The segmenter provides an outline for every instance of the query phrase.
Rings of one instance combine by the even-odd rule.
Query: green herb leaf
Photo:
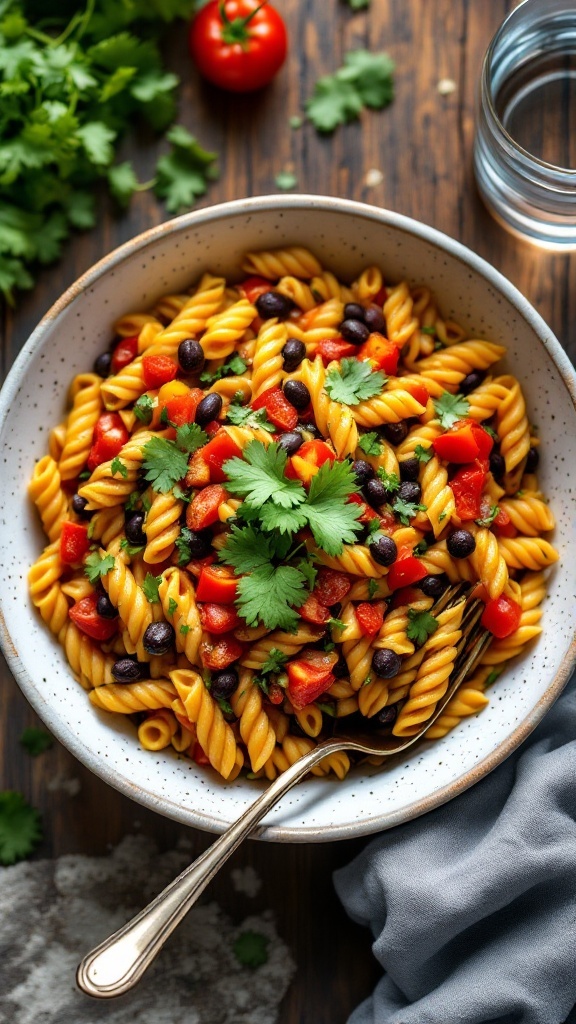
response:
[[[425,511],[427,506],[422,504],[418,504],[414,502],[407,502],[398,496],[392,504],[392,509],[399,519],[402,525],[408,526],[410,524],[410,520],[416,515],[418,511]]]
[[[189,632],[191,628],[188,624],[183,624],[179,626],[179,630],[180,634],[185,635]]]
[[[52,748],[54,741],[52,735],[43,729],[34,727],[27,727],[22,733],[18,741],[30,755],[35,757],[44,752]]]
[[[95,584],[101,577],[106,575],[114,568],[115,562],[114,556],[109,554],[101,557],[96,550],[86,557],[84,565],[84,572],[91,584]]]
[[[400,487],[400,477],[395,473],[389,473],[385,468],[381,467],[377,470],[377,476],[382,482],[388,493],[395,493]]]
[[[333,556],[341,553],[345,544],[355,542],[357,532],[361,529],[359,518],[362,513],[362,507],[354,503],[348,503],[347,498],[358,489],[356,479],[349,462],[332,462],[326,461],[312,478],[306,502],[298,509],[305,515],[316,542],[326,553]]]
[[[125,480],[128,476],[128,468],[117,455],[111,462],[110,470],[113,477],[118,472]]]
[[[200,383],[210,385],[219,380],[232,375],[240,375],[246,371],[247,365],[245,361],[238,355],[234,354],[223,365],[212,372],[207,370],[203,371],[200,376]]]
[[[249,406],[244,407],[235,403],[231,403],[227,410],[226,415],[229,422],[235,425],[245,426],[253,428],[262,428],[271,433],[276,432],[276,428],[268,419],[265,409],[254,410]]]
[[[383,447],[376,432],[367,432],[359,437],[358,445],[365,454],[372,456],[378,456],[382,453]]]
[[[168,211],[175,214],[194,205],[195,201],[206,192],[209,179],[215,177],[215,166],[216,154],[204,150],[197,141],[184,127],[176,125],[167,132],[167,139],[172,148],[170,153],[161,157],[157,162],[155,192],[165,203]]]
[[[228,478],[226,490],[245,498],[247,502],[255,507],[259,507],[270,499],[281,508],[290,508],[298,505],[306,499],[306,493],[301,482],[287,479],[284,474],[287,458],[286,452],[275,442],[266,447],[262,442],[254,440],[249,443],[244,450],[242,459],[235,457],[225,462],[223,468]]]
[[[331,132],[339,125],[357,119],[363,108],[381,109],[391,102],[394,94],[393,81],[394,64],[386,53],[374,54],[364,50],[357,50],[346,53],[344,66],[334,74],[320,78],[316,83],[312,97],[306,103],[307,116],[319,132]]]
[[[27,857],[41,840],[40,816],[38,812],[30,806],[19,792],[13,791],[2,791],[0,795],[0,864],[7,866]]]
[[[110,192],[120,207],[124,208],[128,206],[133,195],[140,187],[139,182],[137,178],[132,165],[129,160],[108,168],[107,177]]]
[[[326,377],[325,389],[333,400],[343,404],[356,405],[380,394],[388,379],[379,371],[373,371],[369,363],[352,358],[341,360],[339,369],[335,368],[329,371]]]
[[[411,608],[408,610],[408,625],[406,631],[407,638],[414,642],[417,646],[421,646],[438,628],[439,624],[436,618],[427,611],[418,612]]]
[[[188,469],[188,455],[178,447],[176,443],[165,438],[154,436],[142,448],[143,456],[142,469],[146,480],[158,493],[168,493],[176,483],[183,479]]]
[[[138,398],[133,407],[133,411],[138,420],[145,424],[149,424],[152,418],[154,408],[154,404],[149,395],[144,394]]]
[[[428,463],[433,456],[434,452],[432,446],[428,447],[427,448],[420,444],[417,444],[414,450],[414,455],[420,462],[424,464]]]
[[[144,550],[145,546],[143,545],[131,545],[127,539],[128,538],[123,538],[120,542],[120,548],[123,550],[131,557],[137,556],[139,554]]]
[[[162,576],[153,577],[152,573],[148,572],[141,586],[142,591],[150,603],[154,603],[159,602],[159,586],[162,581]]]
[[[293,606],[299,607],[304,601],[307,594],[306,581],[302,573],[295,568],[287,565],[275,566],[270,563],[253,570],[251,574],[239,578],[236,603],[240,613],[249,626],[255,625],[260,621],[270,629],[280,628],[286,631],[297,629],[299,617]]]
[[[467,416],[470,406],[468,401],[463,395],[453,395],[449,392],[445,392],[438,398],[433,400],[434,409],[444,429],[449,429],[458,420]]]
[[[175,544],[179,554],[178,563],[179,566],[183,566],[192,560],[192,554],[190,546],[192,539],[192,531],[186,527],[182,527],[179,535],[176,539]]]
[[[368,581],[368,599],[371,600],[374,598],[378,591],[378,584],[376,580],[371,577]]]
[[[491,504],[489,512],[486,516],[476,519],[475,522],[478,526],[483,527],[489,528],[492,524],[497,516],[500,510],[498,504]]]
[[[268,938],[260,933],[248,930],[243,932],[238,936],[233,945],[233,951],[237,959],[241,965],[252,968],[256,968],[264,964],[268,961],[268,948],[269,942]]]
[[[276,673],[280,671],[282,667],[288,659],[288,655],[277,648],[272,648],[269,652],[267,657],[260,670],[260,674],[265,674]]]

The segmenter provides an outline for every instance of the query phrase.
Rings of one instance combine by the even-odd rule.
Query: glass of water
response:
[[[576,250],[576,3],[569,0],[523,0],[503,22],[490,44],[483,63],[474,153],[474,169],[479,190],[490,211],[503,226],[520,236],[548,249],[560,251]]]

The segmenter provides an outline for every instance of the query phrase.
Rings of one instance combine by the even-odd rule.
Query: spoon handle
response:
[[[120,995],[134,986],[154,959],[168,938],[221,867],[273,805],[325,756],[352,745],[337,739],[329,739],[302,757],[278,777],[247,809],[236,822],[174,880],[146,907],[130,921],[84,957],[77,970],[77,985],[88,995],[104,998]]]

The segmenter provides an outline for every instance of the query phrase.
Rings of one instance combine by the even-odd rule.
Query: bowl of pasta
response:
[[[219,833],[235,820],[263,787],[341,722],[409,737],[434,713],[456,663],[465,601],[435,615],[435,601],[456,581],[484,602],[482,622],[494,639],[413,755],[385,765],[340,754],[325,760],[266,816],[259,835],[273,841],[323,841],[367,834],[415,817],[454,797],[487,774],[528,735],[561,691],[575,662],[573,587],[568,565],[576,540],[566,469],[576,458],[575,376],[559,344],[527,300],[492,267],[458,243],[430,228],[390,212],[334,198],[296,195],[253,198],[190,213],[142,234],[93,267],[58,301],[29,339],[2,390],[0,440],[6,482],[1,537],[4,584],[0,595],[4,651],[23,692],[53,733],[98,776],[144,805],[190,825]]]

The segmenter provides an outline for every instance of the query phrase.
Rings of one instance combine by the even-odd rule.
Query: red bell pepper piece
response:
[[[217,557],[215,553],[213,553],[201,559],[193,559],[185,565],[186,571],[197,578],[199,578],[204,568],[213,564],[217,561]]]
[[[424,566],[421,560],[411,554],[411,548],[401,548],[396,560],[392,565],[386,578],[388,584],[391,591],[396,590],[402,587],[408,587],[422,579],[427,575],[427,571]]]
[[[227,479],[223,466],[226,461],[233,458],[242,456],[242,450],[228,434],[225,430],[219,429],[217,433],[202,449],[202,457],[209,467],[211,481],[215,483],[221,483]]]
[[[218,521],[218,512],[220,505],[227,499],[227,491],[219,484],[215,484],[205,488],[196,495],[188,507],[186,517],[186,523],[189,528],[196,531],[204,529]]]
[[[364,636],[372,636],[379,632],[384,620],[385,602],[380,601],[376,602],[361,602],[356,608],[356,615],[361,631]]]
[[[328,607],[311,594],[304,603],[298,610],[298,614],[306,621],[315,624],[324,624],[330,617],[330,612]]]
[[[351,588],[352,583],[350,578],[347,574],[325,567],[321,567],[318,571],[312,594],[319,602],[327,606],[330,606],[342,601]]]
[[[387,290],[385,286],[383,285],[373,298],[371,302],[381,308],[382,308],[388,296]]]
[[[333,652],[311,651],[295,660],[287,663],[286,668],[288,676],[288,696],[295,710],[299,711],[315,700],[331,686],[334,680],[332,670],[339,656]]]
[[[486,463],[480,459],[458,471],[450,481],[450,486],[454,495],[457,514],[462,521],[472,520],[480,517],[481,509],[481,499],[486,479]]]
[[[68,615],[79,629],[94,640],[101,641],[109,640],[117,631],[118,618],[110,619],[101,617],[97,612],[97,595],[93,593],[78,601],[69,609]]]
[[[428,391],[424,384],[417,381],[403,381],[402,386],[409,393],[423,406],[427,405],[430,396]]]
[[[298,413],[285,396],[279,386],[273,386],[262,393],[250,406],[255,410],[264,408],[268,418],[280,431],[290,431],[294,429],[298,422]]]
[[[210,761],[200,744],[196,741],[193,745],[192,750],[192,758],[197,765],[202,767],[210,765]]]
[[[299,457],[312,464],[320,468],[326,461],[335,462],[336,456],[331,447],[325,442],[319,439],[315,439],[306,442],[299,448],[298,453]]]
[[[370,360],[379,369],[390,375],[395,375],[397,370],[400,354],[400,350],[395,343],[389,340],[381,334],[377,332],[372,332],[365,343],[358,349],[358,358],[361,360]]]
[[[254,275],[247,278],[236,287],[242,292],[249,302],[253,304],[260,295],[273,290],[273,286],[271,282],[263,277]]]
[[[362,510],[358,520],[361,523],[366,523],[375,518],[378,519],[379,517],[378,513],[369,505],[363,499],[359,493],[353,493],[348,496],[347,502],[358,505]]]
[[[209,633],[218,635],[230,632],[239,627],[243,623],[235,610],[232,606],[218,603],[209,602],[199,606],[199,610],[202,627]]]
[[[123,368],[135,359],[138,353],[138,336],[132,336],[121,339],[114,348],[111,363],[112,374],[116,374]]]
[[[144,356],[142,361],[144,381],[148,389],[160,388],[163,384],[167,383],[175,378],[178,371],[178,366],[176,362],[167,356],[161,354]]]
[[[200,654],[203,666],[212,670],[220,670],[225,668],[240,658],[244,652],[245,646],[232,635],[224,635],[213,644],[208,641],[202,641],[200,648]]]
[[[100,416],[95,426],[92,445],[87,460],[87,467],[91,472],[99,465],[105,462],[113,460],[119,453],[124,444],[129,441],[129,434],[119,414],[110,412]]]
[[[518,531],[512,522],[509,513],[503,508],[499,508],[498,512],[492,524],[492,528],[498,536],[512,538],[518,535]]]
[[[194,422],[196,413],[197,406],[204,396],[203,390],[196,388],[192,388],[187,394],[177,395],[167,401],[164,407],[168,421],[176,426],[180,426]]]
[[[522,609],[514,600],[504,595],[488,601],[481,618],[481,624],[496,637],[500,639],[506,638],[518,629],[521,619]]]
[[[90,540],[88,534],[88,526],[84,524],[66,521],[62,525],[62,531],[60,539],[60,555],[61,561],[65,564],[75,564],[80,562],[89,549],[90,545]]]
[[[238,577],[234,575],[234,570],[230,567],[217,564],[213,564],[202,569],[197,587],[196,594],[198,601],[211,602],[224,605],[230,605],[235,601],[237,594]]]
[[[317,352],[321,357],[325,366],[336,359],[338,361],[344,358],[349,358],[358,354],[358,348],[353,344],[344,340],[343,338],[337,337],[338,338],[324,339],[319,342]]]
[[[460,425],[455,424],[452,428],[433,440],[432,444],[436,455],[449,462],[456,463],[471,463],[480,457],[480,449],[470,424]]]

